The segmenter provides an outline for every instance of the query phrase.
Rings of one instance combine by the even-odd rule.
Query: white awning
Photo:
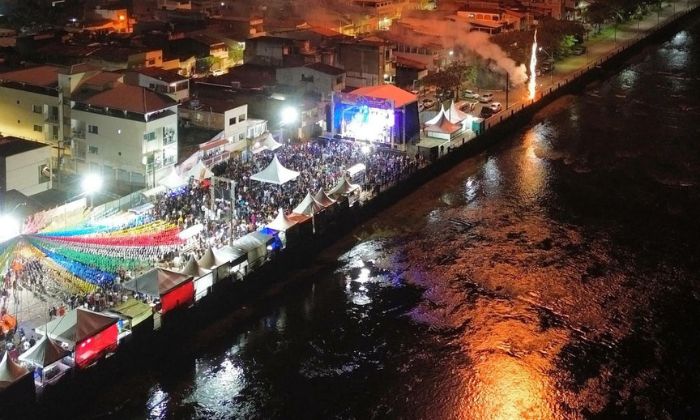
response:
[[[276,155],[275,155],[269,165],[261,171],[251,176],[251,180],[279,185],[285,184],[285,183],[295,179],[299,176],[299,172],[294,171],[286,168],[280,163]]]

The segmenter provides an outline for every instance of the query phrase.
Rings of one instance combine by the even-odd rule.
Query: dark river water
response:
[[[193,350],[116,381],[76,415],[104,418],[381,418],[460,419],[700,418],[700,20],[639,54],[616,73],[608,75],[579,95],[564,97],[542,110],[527,127],[487,152],[465,162],[405,198],[341,240],[304,271],[292,275],[304,277],[283,297],[270,298],[259,314],[239,323],[224,319],[193,334]]]

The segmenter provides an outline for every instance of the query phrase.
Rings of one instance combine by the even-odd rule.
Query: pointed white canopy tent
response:
[[[318,192],[314,195],[314,199],[324,207],[328,207],[335,203],[335,202],[336,201],[331,198],[324,192],[323,188],[319,188]]]
[[[269,165],[259,172],[251,176],[251,180],[279,185],[281,185],[295,179],[299,176],[299,172],[294,171],[284,167],[279,161],[276,154]]]
[[[270,132],[266,132],[263,139],[259,141],[254,144],[252,150],[253,154],[259,153],[265,150],[273,151],[283,146],[282,144],[276,141]]]
[[[435,125],[439,123],[441,119],[445,116],[445,110],[444,105],[441,104],[441,108],[440,110],[434,117],[427,121],[425,123],[426,126]]]
[[[186,179],[189,179],[190,177],[194,177],[194,179],[199,180],[210,178],[214,175],[212,171],[208,168],[206,166],[200,159],[186,174]]]
[[[183,269],[179,272],[191,276],[195,278],[201,277],[211,272],[211,269],[206,268],[199,265],[195,258],[190,258]]]
[[[177,170],[174,165],[171,169],[170,173],[159,181],[158,184],[163,186],[169,189],[175,189],[182,186],[187,184],[186,180],[178,174]]]
[[[360,188],[357,184],[351,184],[347,179],[347,178],[343,176],[339,180],[337,184],[328,192],[328,195],[334,197],[338,197],[338,196],[350,194]]]
[[[446,115],[449,121],[454,124],[459,124],[470,119],[470,115],[459,110],[456,104],[453,99],[450,108],[446,111]]]
[[[285,231],[293,226],[298,223],[292,220],[284,215],[282,208],[278,208],[278,213],[274,220],[265,227],[278,231]]]
[[[425,130],[428,136],[443,139],[450,140],[452,136],[458,133],[462,130],[462,126],[451,122],[449,120],[443,111],[440,115],[440,119],[434,124],[426,125]]]
[[[312,216],[317,213],[323,210],[324,206],[320,203],[319,204],[309,192],[306,196],[301,203],[292,210],[293,213],[300,214],[308,216]]]

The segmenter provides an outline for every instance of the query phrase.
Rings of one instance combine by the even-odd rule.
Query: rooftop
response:
[[[364,96],[372,98],[391,100],[393,101],[396,108],[399,108],[411,103],[417,101],[417,96],[409,92],[392,85],[386,84],[382,85],[368,86],[356,89],[350,92],[352,95]]]
[[[23,69],[0,74],[0,80],[5,81],[21,83],[41,87],[57,87],[58,73],[61,67],[48,65],[41,66]]]
[[[153,68],[143,68],[136,71],[137,72],[144,75],[163,81],[167,83],[174,83],[188,80],[188,78],[180,75],[174,70],[166,70],[159,68],[151,67]]]
[[[322,63],[317,62],[317,63],[308,64],[304,67],[323,73],[334,76],[341,75],[347,72],[343,69]]]
[[[95,94],[85,98],[79,102],[95,107],[99,107],[120,110],[140,114],[145,114],[160,111],[170,107],[176,105],[175,101],[168,97],[141,87],[122,84],[117,84],[115,87]]]
[[[7,157],[44,147],[50,147],[49,145],[37,142],[22,139],[15,137],[0,137],[0,157]]]

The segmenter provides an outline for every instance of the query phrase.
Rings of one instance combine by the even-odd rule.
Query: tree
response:
[[[421,81],[424,85],[433,85],[444,91],[455,90],[455,97],[458,97],[460,87],[466,82],[475,83],[477,71],[476,66],[468,65],[462,61],[456,61],[451,63],[443,69],[424,77]]]

